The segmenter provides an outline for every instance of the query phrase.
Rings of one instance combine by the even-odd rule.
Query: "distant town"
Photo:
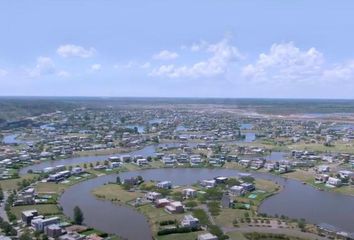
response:
[[[275,100],[267,105],[259,105],[256,101],[229,103],[216,100],[106,99],[59,99],[42,100],[42,109],[38,104],[41,100],[11,99],[3,107],[0,123],[0,171],[1,201],[0,216],[1,240],[18,239],[98,240],[105,239],[191,239],[206,240],[229,239],[354,239],[354,216],[351,212],[354,200],[354,114],[345,110],[346,103],[328,101],[333,105],[319,114],[305,107],[297,111],[295,106],[310,106],[310,103]],[[328,108],[328,102],[317,101],[318,109]]]

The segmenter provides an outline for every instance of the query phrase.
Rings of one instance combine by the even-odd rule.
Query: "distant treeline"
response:
[[[44,113],[48,113],[60,110],[61,111],[69,110],[75,107],[76,105],[74,102],[62,99],[38,98],[30,98],[22,97],[16,98],[14,97],[10,98],[0,97],[0,125],[6,122],[14,122],[22,119],[25,117],[30,117],[39,115]]]
[[[218,105],[238,109],[247,110],[260,113],[273,114],[320,114],[343,113],[354,113],[354,100],[338,100],[316,99],[256,99],[206,98],[132,98],[124,97],[120,98],[110,97],[0,97],[0,124],[4,121],[14,121],[24,117],[35,116],[44,113],[54,112],[58,110],[65,111],[76,107],[99,108],[123,108],[156,106],[161,105],[174,105],[177,107],[181,106],[185,108],[190,104],[193,105],[197,104],[204,105]]]

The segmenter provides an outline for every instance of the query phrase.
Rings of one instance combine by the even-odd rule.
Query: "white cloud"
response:
[[[153,54],[153,59],[158,60],[171,60],[175,59],[179,57],[178,53],[166,50],[162,50],[162,51],[154,55]]]
[[[150,68],[151,67],[151,63],[150,62],[147,62],[143,63],[140,67],[144,69]]]
[[[75,57],[88,58],[93,56],[96,52],[96,51],[93,47],[86,49],[84,47],[72,44],[61,45],[57,50],[57,54],[65,58],[71,57]]]
[[[219,42],[215,44],[207,44],[203,41],[203,45],[198,45],[192,46],[192,51],[198,51],[202,49],[212,55],[208,59],[197,62],[191,65],[178,66],[172,65],[162,65],[152,70],[150,74],[152,76],[156,76],[173,78],[188,77],[194,78],[203,77],[211,77],[219,75],[226,73],[231,63],[238,60],[243,58],[238,49],[234,46],[230,45],[228,38],[224,38]]]
[[[126,63],[118,63],[113,66],[115,69],[128,69],[133,67],[137,64],[136,63],[135,61],[129,61]]]
[[[71,74],[68,72],[64,70],[59,71],[57,74],[60,78],[61,77],[65,78],[70,76]]]
[[[328,81],[335,81],[339,80],[344,81],[349,81],[354,79],[354,61],[349,61],[351,62],[340,64],[338,64],[331,68],[323,71],[323,78]]]
[[[191,45],[190,49],[192,52],[196,52],[206,49],[208,47],[208,43],[205,41],[200,41],[200,42],[192,44],[192,47]]]
[[[272,81],[270,82],[279,81],[306,81],[310,79],[318,78],[322,73],[324,65],[324,58],[322,53],[313,48],[306,50],[302,50],[297,47],[291,42],[290,43],[278,44],[273,44],[270,49],[269,53],[261,53],[255,63],[244,66],[242,70],[242,74],[244,77],[258,81]]]
[[[119,70],[125,69],[129,69],[133,68],[136,69],[140,68],[143,69],[147,69],[151,67],[151,63],[149,62],[145,62],[143,63],[132,60],[125,63],[118,63],[113,66],[116,69],[121,69]]]
[[[91,70],[93,71],[97,71],[101,70],[102,67],[101,64],[95,64],[91,65]]]
[[[0,69],[0,77],[6,77],[4,76],[8,75],[8,71],[7,71],[4,69]]]
[[[37,62],[36,65],[33,69],[29,69],[28,71],[28,75],[31,77],[39,77],[43,75],[47,75],[55,73],[56,69],[55,70],[55,65],[52,59],[48,57],[45,57],[41,56],[37,58]]]

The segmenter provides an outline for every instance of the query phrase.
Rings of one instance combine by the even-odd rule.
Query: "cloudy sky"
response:
[[[110,1],[96,0],[50,0],[24,1],[2,0],[0,4],[0,96],[135,96],[180,97],[217,97],[320,98],[354,98],[354,0],[333,1],[319,0],[193,0]]]

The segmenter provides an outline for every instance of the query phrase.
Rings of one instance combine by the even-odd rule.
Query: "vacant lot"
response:
[[[17,219],[20,219],[21,217],[21,213],[22,211],[36,209],[39,213],[41,215],[52,215],[59,214],[61,213],[59,209],[56,204],[38,204],[38,205],[20,206],[16,206],[11,208],[11,211],[16,215]]]
[[[124,190],[121,185],[115,184],[107,184],[93,190],[92,192],[96,197],[105,199],[111,201],[115,201],[119,202],[126,203],[135,199],[138,197],[142,197],[143,195],[142,193],[138,192],[132,192]]]
[[[13,190],[18,188],[18,183],[19,183],[24,179],[33,179],[33,178],[38,176],[34,174],[33,174],[28,174],[16,179],[2,180],[1,179],[0,184],[2,188],[4,191]]]
[[[44,183],[41,182],[36,185],[36,191],[39,193],[53,193],[60,194],[69,186],[67,186],[63,184],[58,184],[50,182]]]

